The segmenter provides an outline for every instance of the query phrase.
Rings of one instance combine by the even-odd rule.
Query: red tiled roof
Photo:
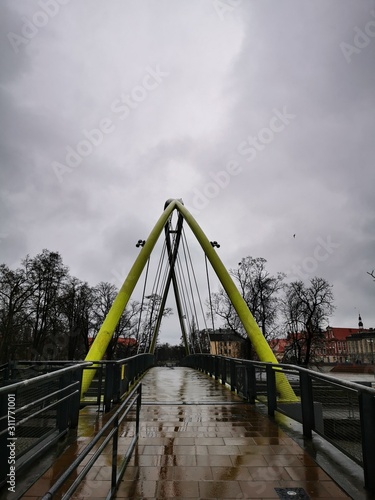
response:
[[[355,333],[356,333],[360,332],[358,328],[350,328],[332,327],[328,327],[326,332],[332,332],[334,336],[334,339],[339,340],[346,340],[346,337]]]
[[[132,338],[123,338],[121,337],[117,339],[117,344],[120,344],[126,346],[133,346],[137,344],[137,343],[136,339]]]
[[[129,346],[133,346],[137,344],[137,343],[136,339],[132,338],[126,338],[120,337],[117,339],[117,343],[118,345]],[[93,343],[94,339],[95,338],[89,337],[88,340],[88,344],[90,345]]]
[[[269,344],[272,350],[275,352],[283,353],[285,351],[285,347],[287,343],[287,339],[283,338],[279,339],[278,338],[274,338],[269,341]]]

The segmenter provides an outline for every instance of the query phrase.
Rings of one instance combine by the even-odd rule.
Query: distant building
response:
[[[129,337],[118,337],[117,340],[117,345],[125,347],[135,347],[137,344],[137,342],[135,338]],[[91,348],[91,346],[94,341],[96,337],[88,337],[88,344]]]
[[[238,334],[232,331],[228,330],[222,330],[217,333],[210,333],[210,354],[217,355],[225,356],[235,358],[245,358],[246,340]]]
[[[358,331],[358,329],[353,328],[331,327],[329,325],[324,333],[324,339],[322,343],[314,352],[315,361],[321,361],[327,363],[343,363],[348,362],[348,352],[347,337],[353,333]]]
[[[312,355],[311,362],[334,363],[341,364],[345,363],[370,364],[374,364],[375,360],[375,328],[365,329],[360,315],[357,328],[332,327],[328,326],[325,331],[319,333],[320,339],[315,343]],[[217,333],[210,333],[210,353],[213,354],[237,358],[251,359],[247,354],[246,339],[235,333],[229,330],[221,330]],[[275,356],[279,362],[289,362],[290,354],[289,346],[292,341],[288,338],[274,338],[269,340],[269,344]],[[304,350],[303,334],[295,334],[301,336],[301,349]]]
[[[315,346],[312,361],[327,363],[374,363],[375,359],[375,330],[371,328],[369,329],[364,329],[362,320],[359,314],[358,323],[358,328],[327,327],[323,334],[323,339]],[[285,349],[288,344],[288,339],[271,339],[270,345],[278,360],[282,360]]]
[[[278,362],[283,362],[283,360],[285,352],[285,348],[287,344],[287,339],[285,338],[272,338],[269,342],[269,346],[270,346]]]
[[[359,327],[357,332],[353,333],[347,337],[348,351],[350,361],[354,363],[369,363],[374,364],[374,354],[375,332],[373,328],[368,329],[364,329],[362,321],[361,316],[359,316]]]

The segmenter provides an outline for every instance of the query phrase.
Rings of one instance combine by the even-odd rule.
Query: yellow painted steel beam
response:
[[[210,262],[228,296],[232,303],[249,337],[260,360],[264,362],[269,362],[278,364],[276,357],[262,333],[247,305],[237,288],[227,270],[201,228],[194,218],[182,204],[176,200],[176,207],[182,215],[196,237]],[[299,401],[286,377],[283,373],[276,373],[276,387],[281,399],[287,401]]]
[[[278,362],[249,309],[219,257],[201,228],[194,218],[181,202],[177,200],[168,200],[164,211],[155,225],[134,263],[100,329],[85,359],[87,361],[93,361],[102,359],[119,320],[139,279],[143,269],[164,227],[175,208],[180,212],[190,227],[208,258],[221,283],[232,303],[261,361],[274,363]],[[276,380],[277,389],[282,400],[291,401],[298,401],[284,373],[276,373]],[[82,388],[83,394],[87,391],[94,376],[94,370],[86,370],[83,375]]]
[[[129,273],[117,295],[91,347],[85,359],[87,361],[96,361],[102,359],[123,312],[139,279],[150,255],[168,219],[175,208],[175,201],[173,200],[165,209],[141,249]],[[90,385],[95,374],[95,370],[84,370],[82,382],[82,394],[86,393]]]

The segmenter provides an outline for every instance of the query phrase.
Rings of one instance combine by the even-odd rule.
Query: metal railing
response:
[[[81,402],[86,405],[97,405],[99,408],[103,403],[104,411],[109,412],[113,404],[119,403],[125,394],[130,390],[132,386],[146,370],[155,365],[155,357],[151,354],[140,354],[135,356],[119,360],[107,361],[92,361],[92,366],[87,369],[91,370],[95,370],[96,373],[90,388],[82,397]]]
[[[112,462],[111,487],[106,498],[109,500],[114,498],[116,491],[130,459],[139,435],[139,426],[142,392],[142,385],[140,381],[133,389],[107,422],[56,482],[43,496],[42,500],[52,500],[56,494],[59,499],[65,500],[69,499],[81,484],[83,480],[103,451],[110,443],[113,439],[112,448]],[[122,463],[118,465],[118,447],[119,427],[132,409],[135,404],[136,407],[135,433],[123,458]],[[103,437],[106,436],[100,444],[94,454],[90,455],[89,461],[82,469],[74,481],[64,493],[63,489],[72,473],[77,469],[84,460]],[[95,496],[95,492],[92,492],[92,496]]]
[[[8,380],[9,376],[9,363],[5,363],[5,364],[0,365],[0,386],[4,385],[4,381]]]
[[[71,361],[63,360],[65,361],[45,360],[41,361],[33,360],[35,361],[25,360],[13,360],[0,366],[0,387],[22,381],[23,380],[29,380],[35,377],[61,369],[61,368],[83,362],[75,361]]]
[[[331,376],[293,365],[268,363],[230,358],[205,354],[195,354],[184,359],[183,364],[200,370],[210,375],[251,403],[259,401],[266,405],[270,416],[274,416],[275,411],[282,413],[302,424],[303,435],[311,440],[313,430],[362,467],[364,474],[364,485],[370,492],[375,492],[375,389],[357,383],[341,380]],[[281,372],[287,377],[295,393],[300,398],[299,402],[282,401],[278,397],[276,386],[276,374]]]
[[[0,392],[0,487],[5,484],[12,465],[19,472],[22,468],[34,462],[59,439],[68,432],[68,429],[77,427],[80,404],[80,392],[83,368],[88,366],[92,363],[86,362],[58,368],[50,373],[38,374],[32,378],[15,382],[10,370],[8,370],[8,378],[2,381]]]

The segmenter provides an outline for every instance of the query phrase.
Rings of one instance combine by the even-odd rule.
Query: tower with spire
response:
[[[363,330],[363,324],[362,319],[360,314],[359,313],[358,322],[358,326],[359,332],[362,332]]]

